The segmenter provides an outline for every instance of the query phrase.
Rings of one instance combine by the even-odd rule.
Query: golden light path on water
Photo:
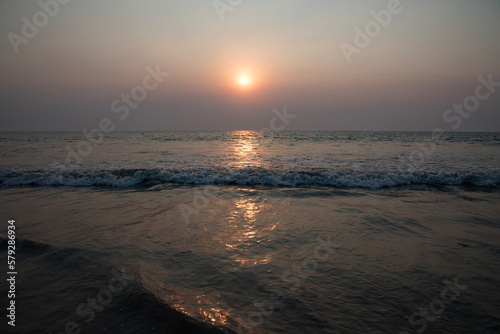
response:
[[[261,253],[253,251],[269,238],[268,234],[278,226],[281,222],[275,222],[271,219],[261,219],[266,216],[272,215],[271,205],[259,195],[256,189],[244,188],[245,193],[233,199],[232,209],[225,216],[218,234],[212,237],[232,255],[234,271],[240,267],[249,267],[268,264],[272,259],[272,254]],[[263,148],[259,141],[260,133],[253,131],[238,131],[232,134],[235,139],[227,149],[228,153],[233,154],[234,161],[231,167],[236,168],[261,167],[260,152]],[[214,324],[220,324],[231,327],[231,324],[238,326],[228,314],[232,311],[220,307],[210,302],[207,295],[201,294],[197,296],[199,308],[198,313],[205,319]]]
[[[268,265],[273,259],[274,254],[265,248],[267,243],[272,240],[274,231],[281,223],[276,214],[270,201],[261,195],[258,189],[251,187],[234,187],[230,198],[211,198],[209,211],[221,209],[216,220],[204,220],[203,213],[196,217],[196,221],[192,220],[192,226],[199,226],[204,245],[212,250],[214,254],[223,254],[227,262],[229,272],[235,272],[243,268],[250,268],[257,266]],[[192,291],[174,291],[170,289],[162,282],[146,279],[149,287],[154,291],[158,298],[178,311],[213,324],[235,328],[239,327],[237,321],[233,319],[234,315],[232,308],[222,302],[219,294],[212,291],[199,288]],[[264,167],[265,163],[261,156],[267,150],[260,133],[255,131],[237,131],[230,134],[225,152],[229,159],[226,167],[237,173],[240,169]]]
[[[262,162],[260,158],[261,154],[262,147],[259,142],[260,136],[258,132],[254,131],[237,131],[233,133],[234,139],[235,137],[235,142],[230,145],[227,149],[228,153],[233,154],[234,167],[262,167]]]

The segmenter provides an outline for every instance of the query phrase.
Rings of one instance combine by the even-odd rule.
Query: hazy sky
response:
[[[34,1],[0,0],[0,131],[63,130],[80,130],[98,127],[100,119],[111,118],[119,130],[213,130],[260,129],[269,126],[273,108],[282,109],[286,104],[288,113],[298,115],[285,128],[312,130],[431,130],[439,127],[448,132],[454,125],[458,131],[500,131],[500,87],[479,88],[482,99],[467,98],[476,94],[480,76],[500,82],[500,0],[401,0],[397,7],[397,1],[355,0],[98,0],[48,0]],[[443,119],[446,110],[467,100],[475,111],[468,113],[452,111]],[[170,74],[158,85],[146,68],[158,68]],[[356,26],[364,31],[368,26],[370,43],[360,37],[355,42]],[[129,96],[133,90],[140,100],[122,101],[122,94]],[[390,13],[390,18],[381,14],[382,26],[370,12]],[[340,45],[350,45],[351,54],[347,59]],[[460,125],[451,121],[452,117],[461,117]],[[120,119],[126,108],[130,109],[128,116]],[[240,82],[245,76],[249,82],[244,85]]]

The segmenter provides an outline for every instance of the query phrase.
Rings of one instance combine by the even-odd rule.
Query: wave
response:
[[[4,186],[78,186],[85,187],[92,186],[115,187],[120,188],[162,183],[170,183],[200,185],[257,185],[277,187],[314,186],[329,186],[343,188],[370,188],[374,189],[407,185],[472,185],[482,187],[498,187],[500,183],[500,170],[496,168],[480,168],[476,167],[464,168],[436,167],[409,171],[387,166],[356,169],[343,168],[329,169],[301,169],[295,170],[260,168],[256,167],[238,168],[147,168],[143,169],[131,168],[116,168],[78,167],[68,168],[64,166],[53,166],[44,168],[26,169],[0,169],[0,183]]]
[[[23,259],[23,278],[32,283],[22,302],[32,310],[30,314],[31,322],[23,322],[15,325],[24,333],[36,333],[61,332],[56,329],[63,329],[70,318],[83,332],[100,333],[105,326],[113,333],[143,333],[148,332],[188,334],[236,334],[230,329],[189,315],[166,302],[140,281],[136,268],[127,266],[125,279],[126,283],[123,291],[112,292],[109,304],[102,304],[98,310],[100,317],[85,322],[88,313],[79,313],[75,310],[79,305],[102,291],[114,276],[113,271],[120,272],[121,268],[109,265],[116,260],[111,259],[101,252],[93,250],[85,250],[74,247],[57,246],[47,243],[17,238],[16,251]],[[6,244],[8,239],[6,235],[0,233],[0,244]],[[2,247],[6,257],[7,247]],[[48,272],[44,275],[40,276],[40,272]],[[71,291],[69,298],[67,291]]]

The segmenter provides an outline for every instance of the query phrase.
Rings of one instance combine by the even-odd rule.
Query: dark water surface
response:
[[[0,331],[11,333],[57,333],[80,329],[82,333],[317,333],[500,333],[500,133],[449,133],[435,143],[429,133],[339,132],[284,132],[272,135],[248,132],[154,132],[112,133],[92,147],[92,153],[66,162],[68,147],[77,150],[83,138],[79,133],[0,133],[0,206],[5,228],[0,231],[1,257],[7,258],[7,219],[15,219],[17,240],[16,327],[8,327],[4,302]],[[1,301],[6,301],[8,286],[4,279],[0,285]]]

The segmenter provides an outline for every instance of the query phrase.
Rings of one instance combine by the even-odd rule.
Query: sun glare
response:
[[[258,91],[259,88],[261,88],[262,81],[262,77],[258,71],[253,68],[247,67],[236,68],[232,71],[227,73],[227,83],[230,88],[236,92],[245,96],[251,96],[248,94],[252,94]]]
[[[244,86],[248,85],[249,84],[249,80],[248,77],[241,77],[240,80],[240,84]]]

